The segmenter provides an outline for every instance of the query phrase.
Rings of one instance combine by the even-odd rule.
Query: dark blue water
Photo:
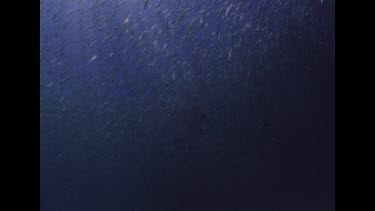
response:
[[[301,211],[334,210],[334,87],[335,55],[334,30],[335,4],[334,0],[154,0],[41,0],[40,70],[41,170],[41,211],[190,211],[194,210],[263,211],[274,210]]]

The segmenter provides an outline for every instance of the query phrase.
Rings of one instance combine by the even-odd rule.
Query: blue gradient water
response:
[[[334,210],[334,46],[334,1],[264,0],[171,0],[41,0],[40,35],[41,58],[40,83],[41,157],[41,210],[81,211],[86,210],[120,211],[247,210],[267,211],[272,210],[304,211]]]

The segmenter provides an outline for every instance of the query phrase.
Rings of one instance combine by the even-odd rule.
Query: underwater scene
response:
[[[279,211],[333,211],[335,207],[334,151],[335,135],[335,0],[40,0],[40,202],[42,211]]]

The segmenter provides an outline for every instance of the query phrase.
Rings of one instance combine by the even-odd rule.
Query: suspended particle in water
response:
[[[90,63],[97,59],[97,57],[98,56],[94,55],[89,62]]]
[[[124,21],[125,26],[129,21],[129,18],[126,18]]]

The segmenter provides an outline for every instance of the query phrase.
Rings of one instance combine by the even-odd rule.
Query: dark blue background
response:
[[[260,211],[277,210],[299,211],[334,210],[334,79],[335,63],[334,21],[335,14],[334,1],[301,0],[190,0],[159,1],[127,0],[41,0],[40,56],[41,60],[40,80],[41,160],[41,210],[114,210],[170,211],[175,210],[252,210]]]

